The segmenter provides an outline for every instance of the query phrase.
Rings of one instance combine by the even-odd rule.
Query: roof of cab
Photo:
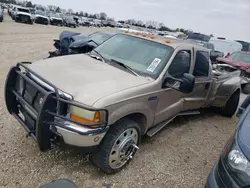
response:
[[[137,33],[131,32],[125,32],[125,34],[131,36],[140,38],[151,41],[156,42],[169,46],[173,47],[174,49],[178,47],[189,48],[193,48],[205,51],[210,51],[210,49],[208,49],[199,45],[192,43],[189,42],[184,40],[175,39],[171,39],[161,36],[154,35],[150,34]]]

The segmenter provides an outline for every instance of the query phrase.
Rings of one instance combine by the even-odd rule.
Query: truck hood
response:
[[[136,76],[120,69],[92,58],[87,55],[83,54],[73,55],[57,57],[39,61],[34,63],[29,66],[34,71],[39,75],[55,85],[58,89],[71,95],[74,97],[74,100],[90,106],[93,106],[96,101],[106,96],[134,87],[151,82],[152,82],[152,79],[144,77]]]
[[[17,12],[18,15],[26,15],[31,17],[31,14],[30,13],[22,12]]]
[[[35,17],[38,17],[48,19],[48,17],[42,15],[36,14]]]
[[[250,73],[250,64],[245,63],[240,61],[235,61],[228,58],[217,58],[217,61],[223,62],[232,66],[236,67],[236,68],[244,71],[248,73]]]
[[[50,19],[58,20],[62,21],[62,18],[50,17]]]

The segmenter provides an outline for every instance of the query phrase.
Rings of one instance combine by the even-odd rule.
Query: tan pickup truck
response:
[[[175,116],[197,114],[199,109],[209,107],[217,107],[222,114],[229,117],[233,116],[238,105],[240,93],[240,71],[221,75],[217,72],[213,72],[210,60],[210,52],[206,48],[178,41],[171,41],[153,36],[133,34],[117,34],[99,46],[89,54],[75,55],[59,57],[43,60],[33,63],[19,63],[11,69],[6,80],[5,97],[7,109],[36,141],[42,151],[49,149],[52,143],[63,144],[85,148],[91,155],[92,161],[105,172],[110,173],[118,172],[131,160],[138,149],[141,137],[146,134],[150,136],[154,135],[171,121]]]

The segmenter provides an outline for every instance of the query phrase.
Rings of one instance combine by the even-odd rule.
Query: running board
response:
[[[147,135],[151,137],[155,135],[157,133],[168,124],[177,116],[172,117],[174,118],[170,118],[170,119],[159,124],[150,129],[147,133]]]
[[[174,117],[180,116],[195,115],[200,114],[200,112],[198,111],[184,111],[186,112],[182,112],[175,116],[161,123],[160,123],[149,130],[147,133],[148,136],[151,137],[158,133],[161,130],[167,125],[174,119],[176,118]]]
[[[200,114],[200,111],[184,111],[186,112],[181,112],[177,115],[180,116],[192,115],[196,115]]]

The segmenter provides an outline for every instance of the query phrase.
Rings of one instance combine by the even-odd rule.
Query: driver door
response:
[[[156,111],[154,124],[156,124],[160,123],[177,115],[183,108],[183,98],[184,94],[179,91],[169,88],[162,88],[159,93],[159,97]],[[175,78],[182,78],[183,74],[186,73],[190,73],[191,62],[193,62],[193,52],[191,48],[189,49],[179,49],[168,68],[166,72]],[[178,84],[173,82],[173,85]]]

